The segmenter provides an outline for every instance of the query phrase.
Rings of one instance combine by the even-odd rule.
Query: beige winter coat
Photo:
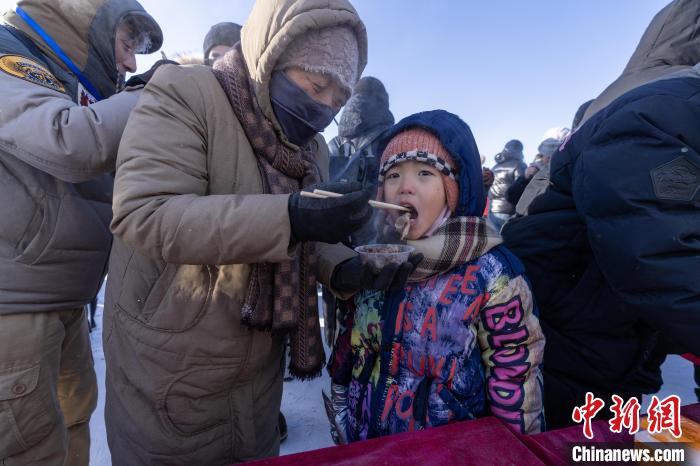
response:
[[[674,0],[656,15],[647,28],[621,76],[606,88],[589,106],[579,127],[594,115],[625,93],[642,85],[686,71],[692,71],[694,65],[700,62],[700,36],[697,32],[700,19],[700,3],[696,0]],[[527,215],[529,207],[533,200],[545,191],[550,184],[549,166],[536,174],[525,189],[516,207],[516,213],[522,216]]]
[[[13,12],[6,13],[0,26],[0,314],[72,310],[91,301],[98,292],[106,267],[110,246],[111,195],[117,150],[129,113],[136,103],[140,91],[128,91],[113,95],[116,89],[116,70],[113,34],[92,35],[93,28],[115,31],[119,18],[127,14],[150,18],[136,1],[73,0],[71,4],[36,0],[22,0],[20,4],[60,45],[94,86],[101,90],[105,99],[86,107],[85,90],[71,71],[49,51],[49,47]]]
[[[674,0],[656,15],[647,28],[621,76],[603,91],[588,108],[581,123],[582,124],[599,111],[606,107],[616,99],[630,90],[676,72],[688,70],[700,61],[700,34],[698,34],[698,23],[700,19],[700,3],[696,0]]]
[[[248,281],[250,263],[287,261],[291,256],[287,195],[265,195],[255,155],[213,72],[204,66],[182,67],[168,66],[158,71],[146,88],[127,125],[119,151],[112,227],[115,237],[109,271],[104,338],[108,372],[106,418],[113,464],[223,464],[274,455],[278,452],[277,418],[282,393],[283,359],[282,340],[266,332],[253,331],[241,325],[240,308]],[[287,1],[258,1],[243,31],[243,51],[257,85],[259,101],[266,115],[272,115],[266,88],[276,58],[294,36],[320,24],[348,24],[355,29],[363,51],[361,63],[365,62],[366,39],[363,25],[347,1]],[[355,254],[341,246],[321,246],[320,280],[328,281],[335,265]],[[312,143],[320,166],[327,172],[327,149],[320,135]]]

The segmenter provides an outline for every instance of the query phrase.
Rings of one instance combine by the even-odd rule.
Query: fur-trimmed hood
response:
[[[625,93],[635,88],[673,73],[690,69],[700,61],[700,3],[696,0],[674,0],[654,17],[644,33],[636,49],[620,77],[604,90],[587,109],[581,124]]]
[[[123,18],[133,16],[143,28],[139,31],[148,34],[150,46],[145,52],[150,53],[157,51],[161,47],[163,40],[162,31],[157,23],[136,0],[74,0],[68,1],[22,0],[17,3],[61,48],[100,93],[105,98],[114,94],[117,89],[118,75],[114,47],[117,28]],[[63,63],[40,36],[12,9],[3,15],[4,22],[28,35],[40,49],[57,63]]]

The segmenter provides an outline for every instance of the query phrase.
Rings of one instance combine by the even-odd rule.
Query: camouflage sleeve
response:
[[[529,284],[522,276],[511,278],[502,275],[491,287],[485,304],[481,307],[478,328],[478,337],[486,374],[488,398],[491,412],[513,430],[526,434],[536,433],[544,430],[543,398],[543,386],[541,369],[545,340],[538,319],[534,313],[534,303]]]

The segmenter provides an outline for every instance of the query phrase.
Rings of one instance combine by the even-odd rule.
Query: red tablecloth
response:
[[[572,443],[600,443],[633,444],[632,435],[610,433],[607,421],[593,421],[594,440],[588,440],[583,436],[581,426],[574,426],[529,436],[520,436],[513,433],[493,416],[477,420],[457,423],[422,431],[402,434],[360,442],[258,461],[250,464],[257,466],[329,465],[485,465],[567,465],[570,461],[570,447]],[[681,414],[700,423],[700,404],[682,406]]]
[[[696,404],[684,406],[681,407],[681,414],[686,417],[696,422],[700,423],[700,403],[696,403]]]
[[[569,465],[571,461],[571,444],[576,443],[580,444],[587,443],[609,443],[634,445],[634,437],[627,434],[616,434],[609,431],[608,421],[600,420],[592,423],[594,438],[590,441],[582,435],[582,427],[578,425],[529,436],[520,436],[520,440],[535,454],[545,463],[549,465]]]
[[[332,447],[250,463],[256,466],[327,465],[450,465],[509,465],[527,466],[544,464],[500,421],[492,416],[468,422],[461,422],[427,430],[384,437],[337,447]]]

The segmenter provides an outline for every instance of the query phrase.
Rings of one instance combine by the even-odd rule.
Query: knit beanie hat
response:
[[[349,26],[334,26],[326,28],[309,30],[294,39],[285,50],[278,60],[275,69],[282,71],[291,67],[298,67],[305,71],[330,75],[350,94],[358,79],[358,69],[360,54],[356,34]]]
[[[523,151],[524,147],[521,141],[515,139],[507,142],[504,148],[504,151],[512,153],[516,153],[521,152]]]
[[[441,143],[437,136],[425,129],[418,127],[412,127],[396,135],[390,140],[381,157],[380,166],[379,183],[383,184],[387,172],[394,166],[400,163],[412,160],[430,165],[441,172],[445,190],[446,200],[450,213],[455,213],[459,197],[459,188],[456,176],[458,166],[450,154]],[[383,189],[380,193],[383,197]]]
[[[203,44],[203,51],[205,63],[208,59],[209,53],[214,46],[222,45],[232,47],[238,42],[240,41],[242,26],[231,22],[223,22],[213,25],[206,35]]]

